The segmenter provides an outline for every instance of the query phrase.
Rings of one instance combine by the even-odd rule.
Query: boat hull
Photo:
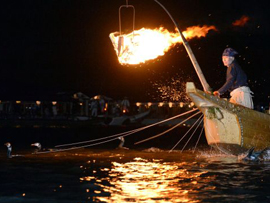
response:
[[[204,126],[206,138],[209,145],[214,147],[225,153],[233,154],[237,155],[245,152],[254,146],[257,150],[261,150],[269,146],[270,146],[270,115],[263,113],[235,104],[229,102],[224,99],[209,94],[197,89],[193,83],[187,83],[186,90],[187,94],[189,97],[204,115]]]

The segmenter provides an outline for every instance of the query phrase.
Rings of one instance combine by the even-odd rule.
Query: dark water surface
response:
[[[38,202],[43,203],[63,203],[104,202],[225,202],[270,202],[270,163],[250,163],[242,161],[239,157],[224,155],[212,152],[208,149],[194,151],[188,150],[183,152],[179,150],[171,153],[166,149],[149,148],[122,150],[103,148],[89,148],[72,151],[33,155],[30,148],[21,146],[17,143],[18,149],[13,144],[13,155],[24,155],[14,157],[9,160],[6,156],[6,150],[1,142],[0,155],[0,203],[17,203],[21,202],[30,203]],[[9,138],[15,143],[16,139],[9,134]],[[56,136],[52,136],[50,141],[55,142]],[[2,134],[1,141],[7,140]]]
[[[0,189],[0,202],[61,202],[65,203],[74,202],[186,202],[270,202],[270,173],[270,165],[266,163],[246,163],[233,156],[214,155],[209,152],[199,152],[193,153],[189,151],[168,153],[168,151],[149,152],[145,151],[126,150],[99,150],[83,149],[83,150],[36,155],[29,154],[22,157],[15,157],[8,159],[4,156],[0,157],[1,164],[0,173],[1,184]]]

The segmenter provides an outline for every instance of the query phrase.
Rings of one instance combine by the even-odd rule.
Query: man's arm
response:
[[[232,87],[234,82],[236,79],[236,72],[234,68],[230,67],[228,67],[227,71],[227,75],[225,84],[218,90],[218,92],[221,96],[223,94]]]

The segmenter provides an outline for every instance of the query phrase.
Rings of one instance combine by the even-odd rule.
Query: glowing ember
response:
[[[246,23],[251,19],[249,17],[244,15],[245,16],[243,16],[238,20],[237,20],[231,24],[234,26],[238,26],[242,27],[246,25]]]
[[[147,29],[143,28],[139,30],[135,30],[135,31],[129,34],[119,36],[118,32],[111,33],[110,38],[113,44],[115,50],[117,54],[119,62],[122,64],[136,64],[143,63],[147,60],[151,60],[163,55],[173,46],[178,43],[182,42],[181,38],[178,32],[172,33],[162,27],[161,28],[152,30],[153,29]],[[183,33],[186,39],[205,37],[209,30],[218,30],[213,26],[193,26],[188,28]]]
[[[153,99],[161,101],[172,101],[177,102],[181,101],[186,102],[190,100],[187,96],[185,91],[186,85],[186,80],[178,76],[174,77],[173,77],[165,81],[158,81],[152,82],[153,87],[156,91],[156,94],[152,94]],[[189,79],[188,77],[187,82]]]

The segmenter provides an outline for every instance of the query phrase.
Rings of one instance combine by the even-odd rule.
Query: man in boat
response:
[[[223,65],[227,67],[226,83],[218,90],[213,92],[214,96],[219,96],[223,94],[227,91],[231,91],[230,92],[231,97],[229,102],[237,104],[253,109],[252,93],[248,85],[247,81],[247,77],[245,73],[237,62],[234,56],[238,54],[234,49],[230,48],[226,48],[223,53],[222,56]]]

